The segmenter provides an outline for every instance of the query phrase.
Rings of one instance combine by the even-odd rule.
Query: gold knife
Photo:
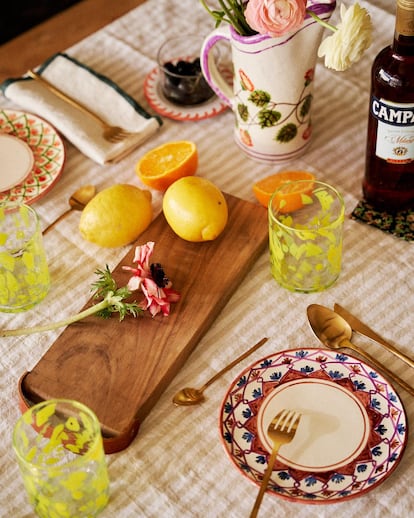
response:
[[[411,367],[414,368],[414,361],[396,348],[372,329],[357,318],[340,305],[336,303],[334,305],[334,311],[347,321],[353,330],[366,336],[377,342],[384,347],[390,352],[395,355]]]

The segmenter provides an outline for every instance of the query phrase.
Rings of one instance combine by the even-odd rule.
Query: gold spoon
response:
[[[186,387],[177,392],[173,399],[173,403],[177,406],[186,406],[195,405],[205,400],[203,393],[207,387],[215,381],[222,375],[251,354],[264,344],[269,339],[265,337],[244,353],[216,374],[210,379],[199,389]]]
[[[316,304],[311,304],[307,309],[308,320],[315,334],[322,343],[329,348],[334,349],[340,349],[347,348],[352,350],[364,357],[367,361],[371,363],[378,369],[384,372],[389,378],[393,380],[413,396],[414,394],[414,388],[409,385],[403,380],[362,349],[350,341],[352,334],[352,330],[348,323],[339,315],[332,310],[323,306]]]
[[[88,202],[95,196],[96,192],[95,186],[91,185],[86,185],[81,187],[72,194],[69,199],[69,204],[70,208],[62,214],[47,227],[44,229],[43,234],[44,235],[48,232],[60,221],[65,217],[73,210],[82,211]]]

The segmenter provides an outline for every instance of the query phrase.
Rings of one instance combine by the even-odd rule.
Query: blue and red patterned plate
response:
[[[243,371],[233,382],[222,403],[219,423],[222,442],[226,452],[236,467],[253,482],[260,485],[272,446],[266,432],[268,425],[279,410],[286,408],[300,412],[302,416],[297,432],[292,442],[281,446],[267,491],[289,500],[309,504],[321,504],[334,503],[362,495],[380,484],[394,471],[401,459],[407,442],[407,419],[403,405],[395,390],[383,376],[355,357],[323,349],[306,348],[281,351],[262,359]]]

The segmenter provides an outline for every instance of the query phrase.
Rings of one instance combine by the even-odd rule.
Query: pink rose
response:
[[[249,0],[245,12],[245,17],[251,28],[261,34],[266,34],[272,37],[278,37],[283,35],[300,27],[305,19],[307,0]]]

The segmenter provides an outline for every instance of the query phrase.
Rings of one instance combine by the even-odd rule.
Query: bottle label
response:
[[[371,112],[378,122],[376,149],[376,155],[390,163],[404,164],[414,161],[414,104],[395,103],[381,99],[381,100],[373,96],[371,100]]]

